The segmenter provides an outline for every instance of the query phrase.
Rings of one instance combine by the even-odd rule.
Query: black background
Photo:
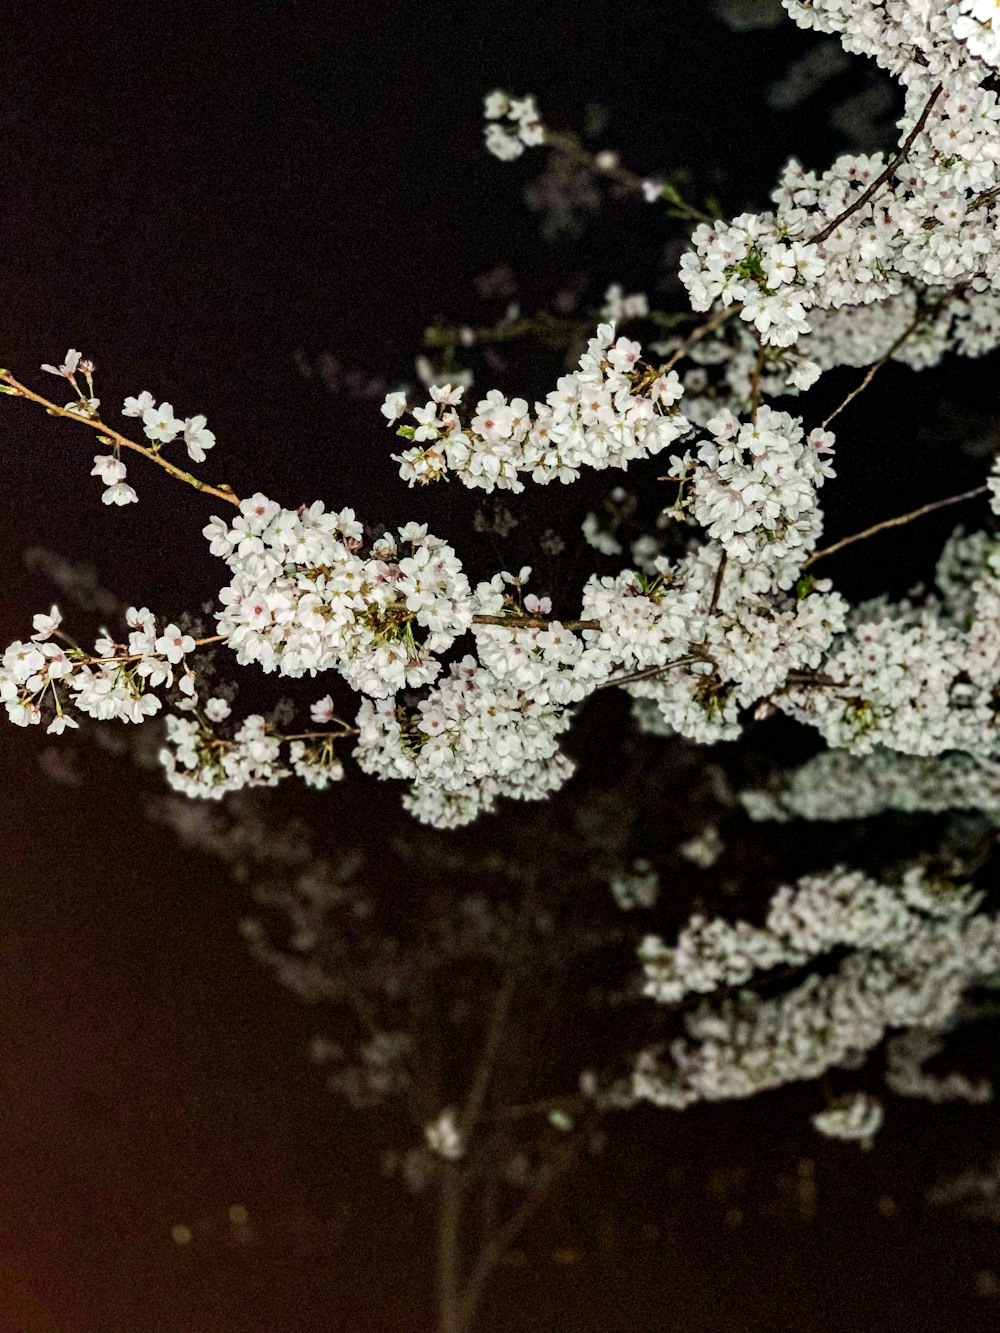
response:
[[[579,125],[591,100],[609,108],[607,139],[639,172],[683,169],[729,213],[763,206],[776,170],[792,150],[816,167],[845,145],[829,129],[822,97],[792,116],[768,109],[764,88],[814,39],[792,27],[734,36],[702,4],[664,2],[648,11],[578,2],[451,7],[314,4],[77,7],[12,5],[0,60],[0,361],[36,386],[39,366],[73,345],[98,361],[98,395],[111,406],[147,387],[183,415],[204,412],[219,441],[202,474],[291,504],[320,498],[388,523],[411,517],[462,517],[461,500],[408,493],[395,479],[378,403],[333,396],[299,368],[330,351],[346,366],[403,379],[430,320],[472,320],[471,279],[502,261],[516,268],[529,308],[571,271],[644,289],[675,229],[633,205],[573,243],[546,248],[519,196],[537,161],[501,165],[481,150],[481,95],[496,85],[535,93],[552,124]],[[331,1098],[303,1054],[313,1019],[247,958],[235,927],[246,905],[221,876],[144,819],[142,786],[130,770],[78,748],[83,787],[54,787],[36,767],[39,738],[6,728],[0,737],[4,805],[0,937],[0,1329],[29,1333],[385,1333],[429,1327],[427,1240],[397,1185],[382,1180],[365,1120]],[[987,1327],[997,1312],[973,1291],[996,1241],[926,1209],[921,1193],[939,1174],[984,1158],[996,1140],[995,1112],[902,1106],[871,1156],[816,1141],[805,1120],[812,1103],[794,1093],[672,1117],[637,1113],[603,1167],[568,1192],[486,1306],[483,1329],[796,1333]],[[4,484],[2,641],[25,635],[31,614],[54,599],[47,583],[20,563],[23,548],[40,544],[92,562],[121,598],[172,614],[213,596],[221,573],[198,533],[214,506],[132,463],[140,504],[110,511],[101,506],[85,433],[4,399],[0,431]],[[840,429],[839,480],[829,488],[830,537],[977,482],[983,467],[956,440],[992,438],[994,362],[921,377],[894,366]],[[839,584],[855,594],[903,589],[928,574],[950,518],[837,565]],[[770,1206],[806,1155],[817,1162],[820,1212],[810,1227]],[[743,1172],[746,1224],[727,1227],[713,1173]],[[359,802],[337,791],[310,808],[364,830]],[[235,1202],[250,1210],[252,1243],[236,1246],[225,1212]],[[544,501],[579,522],[587,501],[572,495]],[[193,1244],[178,1249],[169,1232],[180,1221],[193,1228]],[[531,368],[542,390],[551,367]]]

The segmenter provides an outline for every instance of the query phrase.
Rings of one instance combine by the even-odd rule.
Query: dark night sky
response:
[[[414,515],[417,502],[393,481],[377,405],[335,399],[297,369],[296,354],[335,353],[345,365],[402,377],[431,318],[467,319],[470,279],[499,262],[511,262],[539,292],[566,266],[641,285],[665,238],[624,218],[611,245],[591,235],[562,251],[546,251],[519,200],[521,165],[506,169],[481,152],[480,95],[496,85],[534,92],[558,124],[578,124],[590,99],[610,108],[609,140],[640,170],[687,167],[732,210],[764,203],[768,182],[791,149],[816,166],[836,148],[820,114],[782,117],[766,109],[762,88],[808,40],[792,29],[733,37],[698,5],[664,2],[649,13],[592,1],[455,7],[338,5],[32,7],[14,0],[0,57],[0,298],[3,364],[30,383],[71,344],[98,361],[99,395],[112,405],[147,386],[184,415],[204,411],[219,440],[205,474],[292,503],[317,497],[392,521]],[[0,732],[3,823],[0,895],[0,1333],[413,1333],[426,1327],[426,1248],[416,1213],[379,1171],[365,1120],[330,1098],[304,1054],[313,1017],[248,958],[236,927],[247,906],[236,889],[143,818],[143,780],[82,748],[86,787],[56,787],[37,769],[38,736]],[[869,1158],[815,1142],[794,1097],[620,1127],[629,1145],[564,1200],[524,1270],[514,1270],[484,1318],[484,1332],[516,1326],[528,1333],[811,1333],[848,1327],[867,1333],[986,1327],[991,1311],[973,1296],[972,1275],[989,1261],[950,1222],[924,1212],[919,1192],[941,1172],[982,1158],[996,1142],[996,1113],[905,1109]],[[213,596],[219,574],[198,533],[212,511],[198,496],[131,467],[141,504],[108,512],[90,472],[89,441],[4,399],[0,435],[5,478],[3,643],[19,636],[54,593],[20,558],[30,544],[91,561],[121,598],[171,613]],[[892,426],[889,405],[909,374],[896,368],[854,448],[867,460],[867,482],[831,498],[831,524],[846,532],[885,514],[887,469],[903,467],[899,508],[943,493],[941,464],[906,469],[914,441]],[[728,1230],[705,1179],[713,1167],[752,1165],[766,1192],[808,1152],[817,1158],[822,1205],[814,1228],[777,1221]],[[551,1261],[551,1249],[584,1242],[602,1208],[623,1219],[639,1219],[612,1256],[571,1267]],[[952,373],[919,410],[940,429],[984,372],[966,367]],[[225,1212],[234,1203],[249,1208],[253,1243],[236,1247]],[[959,456],[947,467],[947,490],[959,490],[982,466]],[[334,792],[331,817],[358,820],[358,802]],[[169,1238],[177,1221],[193,1228],[194,1242],[182,1251]],[[727,165],[722,183],[704,175],[705,161]],[[900,1201],[892,1219],[875,1207],[884,1194]],[[877,578],[877,562],[844,578]],[[664,1186],[667,1161],[683,1173]]]

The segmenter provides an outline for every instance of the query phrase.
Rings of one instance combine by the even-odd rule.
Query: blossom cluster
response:
[[[189,697],[195,693],[194,674],[184,659],[196,648],[195,639],[171,623],[158,632],[154,615],[146,608],[129,608],[125,618],[130,630],[127,644],[117,643],[103,630],[90,657],[74,647],[64,648],[52,638],[60,633],[61,615],[55,606],[49,613],[34,616],[34,633],[28,642],[15,641],[7,647],[0,662],[0,696],[10,720],[20,726],[36,725],[48,716],[47,732],[56,734],[79,725],[68,706],[94,719],[139,723],[160,710],[163,701],[152,690],[158,686],[172,687],[178,667],[177,689]]]
[[[520,157],[526,146],[540,146],[545,140],[545,130],[540,120],[534,98],[529,96],[521,99],[511,97],[499,89],[485,96],[484,115],[487,121],[484,130],[487,150],[504,162]]]
[[[676,372],[640,375],[641,344],[622,336],[616,338],[613,324],[601,324],[574,372],[561,377],[543,403],[536,403],[533,414],[526,400],[491,390],[479,401],[469,422],[461,419],[462,390],[449,385],[432,391],[426,406],[409,410],[404,392],[393,392],[381,408],[391,426],[409,413],[414,425],[404,424],[397,432],[415,443],[398,457],[401,477],[410,484],[432,482],[454,474],[467,487],[523,491],[525,473],[538,483],[576,481],[583,468],[626,468],[630,462],[655,455],[685,434],[690,426],[676,406],[684,393]]]
[[[224,608],[217,614],[218,628],[242,665],[255,662],[265,671],[295,677],[335,669],[358,691],[383,699],[403,688],[429,684],[441,670],[435,654],[445,651],[472,622],[471,588],[451,547],[414,522],[399,529],[398,540],[387,532],[363,556],[363,530],[352,510],[327,511],[321,502],[288,510],[259,493],[240,504],[240,514],[231,525],[216,517],[204,530],[212,552],[226,561],[233,578],[219,595]]]
[[[790,555],[805,556],[814,546],[823,526],[816,499],[817,488],[836,473],[824,455],[832,451],[834,439],[831,433],[818,428],[806,437],[799,419],[762,405],[754,420],[742,423],[728,411],[706,423],[713,438],[699,445],[696,456],[703,466],[695,471],[691,487],[691,514],[731,557],[743,563],[779,562]],[[692,466],[690,457],[673,459],[672,470],[681,475]]]
[[[629,1083],[611,1091],[618,1099],[644,1100],[679,1109],[698,1101],[746,1097],[787,1083],[813,1079],[832,1069],[853,1066],[894,1030],[943,1030],[952,1021],[966,991],[994,972],[1000,964],[1000,917],[975,911],[978,896],[964,888],[935,884],[914,867],[894,889],[842,868],[778,891],[765,928],[692,919],[674,950],[652,937],[642,948],[650,992],[670,1004],[692,990],[707,990],[714,996],[684,1016],[685,1033],[665,1050],[651,1048],[640,1055]],[[736,989],[752,974],[770,971],[783,962],[790,967],[838,947],[849,950],[836,967],[823,975],[811,971],[799,984],[767,998],[755,991]]]
[[[947,891],[928,884],[917,874],[912,874],[898,887],[879,883],[857,872],[838,868],[830,873],[802,878],[795,886],[783,886],[773,896],[763,927],[755,927],[743,921],[731,924],[720,918],[692,917],[672,947],[667,947],[659,937],[647,936],[638,952],[645,972],[645,993],[665,1004],[675,1004],[691,993],[706,993],[742,985],[757,973],[780,967],[795,967],[841,946],[860,950],[893,945],[912,937],[925,918],[967,914],[979,901],[967,891]]]

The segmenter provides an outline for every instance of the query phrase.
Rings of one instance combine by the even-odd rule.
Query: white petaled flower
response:
[[[72,378],[80,365],[81,355],[78,350],[70,348],[67,352],[63,364],[58,367],[48,363],[43,363],[40,368],[48,373],[67,378]]]
[[[122,414],[129,417],[142,418],[146,411],[155,408],[155,399],[149,391],[143,391],[137,396],[130,396],[125,398],[122,410]]]
[[[215,434],[206,428],[206,417],[200,414],[186,419],[183,424],[184,428],[184,441],[189,457],[196,462],[203,462],[207,451],[215,445]]]
[[[57,735],[61,734],[67,728],[74,729],[78,729],[79,723],[74,719],[63,713],[59,713],[52,720],[46,729],[47,734]]]
[[[176,625],[172,623],[167,625],[162,636],[158,637],[155,641],[155,650],[174,665],[178,664],[184,656],[192,652],[196,645],[193,637],[182,633]]]
[[[50,639],[53,634],[62,622],[62,617],[57,605],[53,605],[49,614],[35,614],[32,621],[34,632],[31,637],[33,642],[39,642]]]
[[[313,703],[310,708],[310,713],[312,721],[318,724],[324,724],[330,722],[333,716],[334,708],[332,697],[327,695],[321,699]]]
[[[391,424],[402,416],[406,409],[407,397],[405,391],[393,391],[387,395],[380,409],[381,413],[387,418],[387,422]]]
[[[127,473],[126,465],[119,459],[110,454],[100,454],[94,456],[94,465],[90,475],[98,476],[106,486],[112,486],[119,482],[123,481]]]
[[[990,507],[993,513],[1000,515],[1000,454],[994,460],[987,478],[987,484],[990,496]]]
[[[231,714],[231,707],[224,698],[214,697],[205,702],[204,711],[209,720],[216,723],[226,720]]]
[[[449,1161],[461,1160],[465,1152],[465,1144],[458,1125],[456,1112],[451,1108],[446,1108],[435,1121],[425,1127],[425,1136],[428,1147],[431,1151]]]
[[[486,119],[495,120],[506,116],[510,107],[510,101],[507,94],[501,90],[495,90],[484,97],[484,115]]]
[[[123,482],[117,482],[108,487],[102,494],[102,502],[107,505],[113,504],[120,506],[138,501],[137,493],[131,486]]]
[[[142,413],[144,435],[155,443],[169,443],[184,431],[185,423],[174,416],[172,405],[164,401],[158,407],[148,406]]]

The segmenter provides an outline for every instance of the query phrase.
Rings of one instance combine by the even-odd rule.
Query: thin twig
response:
[[[750,419],[752,423],[756,423],[761,397],[761,379],[765,356],[764,343],[760,343],[751,378]]]
[[[108,656],[94,656],[83,654],[79,656],[72,655],[71,660],[76,664],[90,666],[94,665],[121,664],[141,660],[149,656],[147,652],[137,652]],[[194,640],[196,647],[203,647],[218,642],[224,641],[225,635],[217,635]]]
[[[834,419],[857,397],[868,388],[878,371],[884,366],[927,319],[937,314],[948,301],[964,292],[968,284],[963,282],[959,284],[930,306],[918,309],[912,320],[879,360],[870,367],[861,381],[823,422],[821,428],[825,430]]]
[[[904,525],[916,519],[948,506],[963,502],[987,493],[989,489],[988,485],[984,484],[969,491],[927,504],[905,514],[879,522],[862,531],[842,539],[828,547],[813,553],[804,563],[803,568],[807,568],[820,559],[835,553],[849,545],[887,529]]]
[[[610,679],[596,686],[595,691],[616,686],[621,686],[657,677],[663,673],[673,669],[690,665],[707,660],[703,655],[691,654],[669,663],[659,665]]]
[[[578,1127],[571,1142],[564,1147],[559,1160],[547,1163],[542,1169],[537,1182],[532,1190],[506,1221],[483,1246],[466,1280],[460,1325],[463,1333],[468,1333],[485,1281],[515,1240],[548,1197],[555,1183],[569,1172],[578,1161],[597,1115],[589,1118],[587,1123]]]
[[[715,577],[708,613],[709,618],[713,617],[717,611],[725,571],[727,564],[727,553],[723,551]]]
[[[138,452],[176,478],[185,482],[201,492],[212,495],[238,507],[241,501],[228,485],[221,484],[217,487],[201,481],[188,472],[171,463],[157,451],[137,443],[110,427],[99,418],[86,416],[60,406],[29,389],[18,381],[7,370],[0,370],[0,382],[10,387],[16,395],[42,405],[49,414],[85,424],[119,446]]]
[[[915,140],[923,130],[930,112],[941,92],[943,85],[939,83],[933,90],[916,123],[896,156],[870,186],[844,211],[820,231],[808,239],[809,244],[820,244],[825,240],[851,215],[866,204],[889,179],[906,157]]]
[[[566,630],[585,630],[600,631],[601,625],[599,620],[556,621],[543,617],[531,616],[477,615],[473,616],[473,624],[490,625],[511,629],[529,628],[534,629],[548,629],[554,623],[558,623]]]
[[[667,373],[684,357],[688,355],[693,346],[720,327],[743,308],[742,303],[735,303],[717,311],[711,318],[695,329],[664,365],[660,367],[659,373]]]
[[[477,1126],[500,1050],[518,978],[518,965],[522,951],[524,927],[529,908],[530,895],[526,893],[512,925],[507,947],[503,978],[495,1000],[488,1033],[475,1071],[471,1088],[460,1118],[461,1133],[466,1143],[470,1140]]]

